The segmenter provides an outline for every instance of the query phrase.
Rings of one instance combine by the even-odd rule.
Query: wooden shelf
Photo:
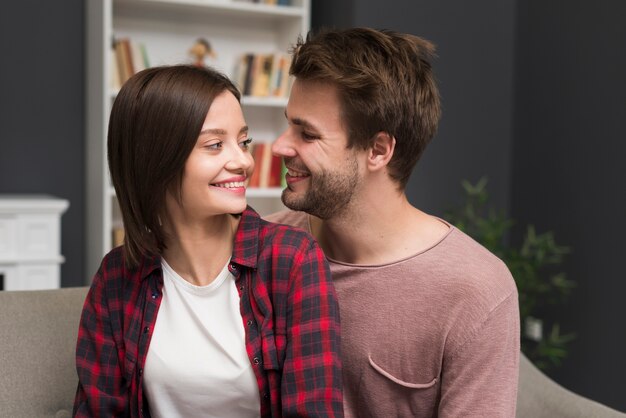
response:
[[[114,6],[120,15],[134,15],[155,12],[173,14],[176,18],[195,16],[228,17],[243,19],[268,19],[273,21],[301,19],[303,15],[308,15],[308,10],[301,6],[289,6],[269,5],[239,1],[199,0],[114,0]]]

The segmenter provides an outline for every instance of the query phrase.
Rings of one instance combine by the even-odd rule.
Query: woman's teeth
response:
[[[244,187],[244,182],[229,182],[227,183],[217,183],[213,185],[217,187],[228,188],[237,188]]]

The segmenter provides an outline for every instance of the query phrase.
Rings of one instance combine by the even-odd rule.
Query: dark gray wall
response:
[[[61,273],[63,286],[82,285],[85,281],[83,276],[84,242],[84,189],[83,90],[84,63],[83,54],[83,0],[69,0],[58,2],[23,0],[0,3],[0,50],[3,54],[0,69],[0,193],[23,193],[48,194],[69,200],[70,206],[62,218],[62,254],[67,258]]]
[[[436,75],[439,81],[443,105],[443,115],[438,133],[415,170],[407,189],[408,199],[421,208],[439,215],[461,199],[462,193],[460,183],[464,178],[475,182],[482,176],[488,176],[490,193],[495,204],[504,210],[508,209],[512,111],[515,8],[515,0],[483,1],[446,0],[442,1],[370,0],[353,0],[336,8],[337,2],[330,0],[313,0],[312,28],[327,26],[334,27],[367,26],[382,29],[391,29],[424,37],[436,44],[439,57],[434,63]]]
[[[554,230],[558,241],[571,247],[573,251],[566,262],[566,273],[579,284],[569,303],[551,314],[552,319],[560,319],[563,330],[576,332],[578,336],[563,367],[550,374],[569,388],[626,412],[626,328],[624,324],[626,284],[623,264],[626,232],[625,170],[623,161],[626,153],[626,2],[608,0],[566,1],[524,0],[519,2],[516,92],[511,205],[514,217],[525,223],[535,223],[540,230]]]

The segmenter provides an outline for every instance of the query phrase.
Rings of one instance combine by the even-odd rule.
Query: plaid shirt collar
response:
[[[257,212],[249,206],[245,210],[241,215],[239,224],[235,235],[233,252],[231,262],[236,264],[254,269],[257,265],[257,259],[259,239],[259,228],[260,218]],[[141,272],[141,279],[144,280],[155,270],[161,268],[161,255],[155,255],[153,256],[145,257]]]
[[[248,206],[241,216],[237,231],[235,235],[233,252],[231,262],[253,269],[257,267],[257,263],[259,239],[260,218],[257,212]]]

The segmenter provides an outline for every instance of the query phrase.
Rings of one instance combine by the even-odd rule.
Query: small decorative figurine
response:
[[[194,65],[201,67],[205,65],[205,59],[207,56],[212,58],[216,58],[216,55],[211,46],[209,42],[204,38],[198,38],[197,40],[189,50],[189,54],[194,57]]]

